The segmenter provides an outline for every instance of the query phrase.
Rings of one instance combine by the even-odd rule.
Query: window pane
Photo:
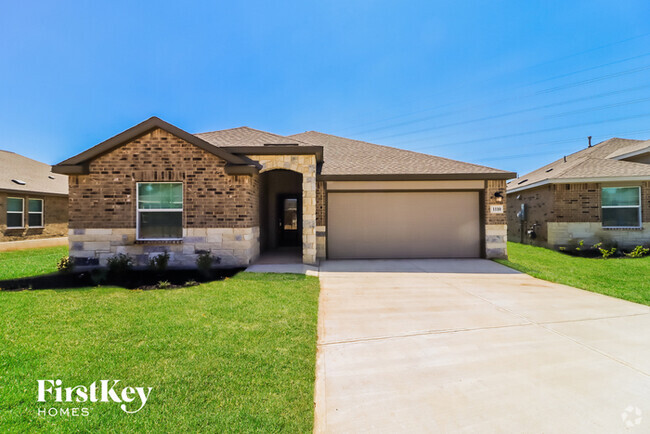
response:
[[[639,206],[639,187],[609,187],[602,189],[602,206]]]
[[[43,226],[42,218],[42,214],[34,214],[30,213],[29,215],[28,213],[28,225],[32,227],[41,226]]]
[[[177,183],[173,184],[169,183],[150,183],[144,184],[140,183],[138,187],[139,199],[139,209],[182,209],[182,184]]]
[[[603,227],[640,227],[639,216],[639,208],[602,208],[603,216]]]
[[[140,225],[139,238],[144,239],[182,238],[182,212],[139,212]]]
[[[36,199],[30,199],[28,202],[28,208],[29,212],[42,212],[42,204],[43,204],[42,200]]]
[[[22,227],[23,225],[23,215],[21,214],[15,213],[8,213],[7,216],[7,227]]]
[[[7,211],[15,211],[22,212],[23,210],[23,200],[19,198],[8,198],[7,201]]]

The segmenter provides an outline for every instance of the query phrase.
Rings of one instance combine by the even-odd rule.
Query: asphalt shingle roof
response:
[[[544,181],[583,178],[609,178],[643,176],[650,176],[650,165],[646,164],[619,160],[614,158],[650,147],[650,141],[646,141],[617,138],[613,138],[579,151],[562,158],[513,180],[508,183],[508,190],[524,189]]]
[[[322,175],[380,175],[411,174],[507,174],[507,171],[492,168],[411,151],[350,139],[313,131],[288,136],[292,138],[323,147],[324,161],[321,172]]]
[[[218,147],[232,147],[253,146],[276,145],[307,145],[296,138],[283,136],[243,126],[241,127],[223,130],[194,134],[196,136]]]
[[[50,165],[31,159],[9,151],[0,150],[0,190],[57,194],[68,194],[68,177],[64,175],[53,173]]]

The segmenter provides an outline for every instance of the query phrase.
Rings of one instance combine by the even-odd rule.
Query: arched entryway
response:
[[[262,253],[274,253],[283,257],[295,257],[297,261],[301,262],[302,252],[303,206],[303,174],[289,170],[275,169],[260,173],[260,245]]]

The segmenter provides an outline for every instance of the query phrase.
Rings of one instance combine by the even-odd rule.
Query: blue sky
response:
[[[588,134],[597,142],[615,136],[650,140],[650,3],[645,1],[405,1],[312,1],[160,2],[4,2],[0,21],[0,147],[54,164],[102,141],[154,114],[190,132],[202,132],[245,125],[282,134],[315,130],[443,156],[524,173],[587,145]]]

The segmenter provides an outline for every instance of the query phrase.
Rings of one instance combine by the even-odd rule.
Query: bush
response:
[[[640,258],[647,255],[650,251],[650,248],[644,248],[643,246],[639,245],[638,244],[630,253],[626,253],[626,257],[627,256],[631,258]]]
[[[216,258],[211,254],[211,251],[207,251],[199,254],[196,261],[197,268],[205,274],[209,273]]]
[[[168,252],[164,252],[150,259],[149,267],[152,271],[163,272],[167,269],[170,256]]]
[[[73,271],[74,267],[74,258],[73,258],[69,256],[65,256],[61,258],[60,258],[57,263],[57,268],[59,272],[64,273],[68,273]]]
[[[160,289],[168,289],[172,287],[172,284],[168,281],[159,281],[157,284],[157,288]]]
[[[109,273],[115,276],[123,276],[132,270],[133,264],[133,260],[130,256],[126,254],[120,253],[108,259],[107,263],[108,267]]]
[[[609,249],[608,249],[600,247],[598,249],[601,253],[603,258],[606,259],[612,256],[617,250],[617,248],[613,247]]]

